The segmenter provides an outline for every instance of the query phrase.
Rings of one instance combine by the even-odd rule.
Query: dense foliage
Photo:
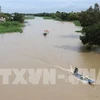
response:
[[[12,14],[6,13],[2,13],[1,12],[0,17],[2,17],[6,18],[6,21],[10,21],[11,22],[15,21],[18,22],[23,23],[25,18],[25,14],[27,16],[32,16],[32,20],[34,16],[38,16],[43,17],[46,19],[53,19],[63,21],[72,21],[76,24],[75,25],[79,26],[81,25],[83,27],[81,33],[82,31],[82,36],[80,36],[80,39],[84,45],[87,45],[91,47],[93,45],[100,45],[100,6],[96,3],[93,8],[92,5],[90,8],[85,11],[75,13],[75,12],[68,13],[64,12],[60,12],[58,11],[55,13],[47,13],[43,12],[45,13],[29,14],[14,13]]]
[[[100,8],[98,4],[95,4],[93,9],[92,7],[91,7],[85,11],[80,13],[80,21],[82,28],[83,26],[82,33],[84,35],[80,36],[80,38],[81,40],[84,45],[88,45],[90,47],[93,45],[100,45]]]
[[[16,21],[22,23],[24,22],[25,15],[20,13],[15,13],[11,14],[7,13],[2,13],[1,12],[0,17],[2,17],[6,18],[6,21]]]
[[[50,18],[63,21],[72,21],[79,20],[79,14],[81,13],[70,12],[72,13],[61,12],[57,11],[56,13],[44,13],[46,12],[42,13],[34,14],[36,16],[44,17],[49,19]]]
[[[4,22],[0,22],[0,33],[4,33],[17,32],[22,32],[22,28],[23,24],[20,24],[24,22],[24,14],[16,13],[11,14],[7,13],[1,13],[0,16],[1,17],[5,18],[7,20]]]
[[[11,20],[16,21],[23,23],[24,21],[24,15],[19,13],[14,13],[12,18],[14,18]]]
[[[20,27],[24,27],[22,26],[24,25],[18,22],[12,22],[14,21],[10,22],[1,22],[0,25],[0,33],[5,33],[18,32],[22,32],[22,28]]]

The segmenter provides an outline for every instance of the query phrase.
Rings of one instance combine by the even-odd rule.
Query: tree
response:
[[[60,19],[64,21],[67,20],[67,13],[63,12],[61,12]]]
[[[84,35],[80,36],[80,39],[85,46],[86,44],[91,47],[93,45],[100,45],[100,12],[99,5],[97,4],[95,4],[94,8],[90,7],[90,8],[83,12],[81,12],[80,17],[80,22],[83,28],[82,31],[82,33]]]
[[[80,37],[80,39],[81,39],[83,44],[88,44],[89,46],[96,45],[100,45],[100,22],[98,23],[97,23],[88,27],[84,27],[83,30],[83,36]]]
[[[24,14],[16,13],[14,13],[13,16],[13,21],[17,21],[21,23],[25,22],[24,21]]]
[[[72,12],[68,14],[67,19],[67,20],[72,21],[79,20],[79,13],[74,13]]]

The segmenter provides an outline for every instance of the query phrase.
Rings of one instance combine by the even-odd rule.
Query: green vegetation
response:
[[[75,32],[82,33],[82,30],[77,30],[79,31],[75,31]]]
[[[91,47],[94,45],[100,45],[100,6],[96,3],[93,8],[92,5],[90,8],[85,11],[75,13],[75,12],[68,13],[64,12],[60,12],[58,11],[55,13],[47,13],[43,12],[45,13],[31,14],[25,14],[15,13],[11,14],[5,13],[0,14],[0,18],[1,17],[7,18],[6,19],[7,22],[1,22],[0,25],[0,33],[13,32],[20,32],[22,31],[21,27],[24,26],[20,23],[23,23],[25,18],[25,16],[27,16],[26,19],[34,19],[34,16],[44,17],[42,18],[47,19],[52,19],[62,21],[69,21],[73,22],[76,26],[82,26],[82,30],[79,30],[75,32],[80,32],[83,34],[80,37],[80,39],[84,45],[88,45],[86,46]]]
[[[24,22],[25,16],[23,14],[19,13],[14,13],[12,16],[12,21],[16,21],[22,23]]]
[[[6,19],[6,22],[0,22],[0,33],[5,33],[18,32],[22,32],[22,27],[25,25],[21,24],[24,22],[24,14],[16,13],[11,14],[7,13],[2,13],[1,15],[0,13],[0,17],[2,17]]]
[[[79,17],[80,13],[70,12],[72,13],[61,12],[57,11],[56,13],[44,13],[46,12],[42,13],[34,14],[34,16],[44,17],[42,18],[47,19],[52,19],[62,21],[72,21],[76,24],[74,25],[80,26]]]
[[[11,13],[13,14],[6,13],[2,13],[1,12],[0,17],[2,17],[6,18],[6,21],[16,21],[22,23],[24,22],[25,16],[24,14],[18,13]]]
[[[81,25],[80,21],[76,20],[78,21],[73,21],[76,26],[81,26]]]
[[[22,28],[23,26],[24,25],[18,22],[0,22],[0,33],[5,33],[18,32],[22,32],[21,26]]]
[[[76,25],[74,26],[81,26],[81,25],[80,21],[76,20],[78,21],[74,21],[72,22]],[[82,33],[82,30],[78,30],[74,32]]]
[[[91,6],[90,8],[83,12],[81,12],[80,22],[83,28],[82,31],[82,36],[80,36],[80,39],[84,45],[88,45],[86,46],[91,47],[94,45],[100,45],[100,12],[99,5],[97,4],[95,4],[93,9]]]
[[[64,12],[60,12],[58,11],[55,13],[44,13],[46,12],[42,13],[34,14],[36,16],[44,17],[44,19],[53,19],[63,21],[69,21],[73,22],[76,26],[82,26],[82,30],[75,31],[77,32],[81,32],[82,34],[82,36],[80,36],[80,39],[84,45],[88,45],[86,46],[91,47],[94,45],[100,45],[100,6],[96,3],[93,8],[92,5],[90,8],[85,11],[75,13],[75,12],[68,13]]]

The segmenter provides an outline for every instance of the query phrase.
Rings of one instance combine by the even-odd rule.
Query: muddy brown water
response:
[[[71,22],[63,22],[51,20],[44,20],[41,18],[38,18],[38,17],[33,20],[27,20],[26,26],[25,28],[24,26],[23,33],[19,33],[1,34],[0,37],[0,68],[15,69],[35,69],[39,68],[44,69],[48,69],[53,68],[57,70],[57,74],[62,75],[68,76],[69,74],[63,70],[57,68],[58,65],[62,68],[69,68],[70,64],[73,65],[73,68],[77,66],[79,68],[88,68],[86,69],[94,68],[98,70],[100,66],[100,51],[98,48],[94,48],[91,52],[87,52],[79,39],[80,34],[75,32],[76,30],[80,30],[82,28],[76,26]],[[87,86],[85,83],[85,85],[80,82],[80,84],[74,85],[69,82],[67,82],[63,79],[57,79],[57,81],[55,85],[50,84],[48,85],[43,85],[42,80],[38,85],[34,85],[30,83],[26,85],[19,84],[17,85],[12,85],[15,75],[14,77],[14,73],[10,78],[10,84],[6,85],[2,84],[2,76],[0,76],[0,100],[100,100],[100,86],[98,85],[91,86],[87,84]],[[46,36],[43,35],[44,30],[49,30],[49,34]],[[26,80],[28,73],[25,77]]]

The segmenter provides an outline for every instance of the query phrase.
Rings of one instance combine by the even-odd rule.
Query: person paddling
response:
[[[49,31],[48,30],[44,30],[45,33],[49,33]]]
[[[74,73],[75,75],[78,74],[78,68],[75,68]]]
[[[44,30],[44,31],[43,35],[45,36],[50,32],[48,30]]]

